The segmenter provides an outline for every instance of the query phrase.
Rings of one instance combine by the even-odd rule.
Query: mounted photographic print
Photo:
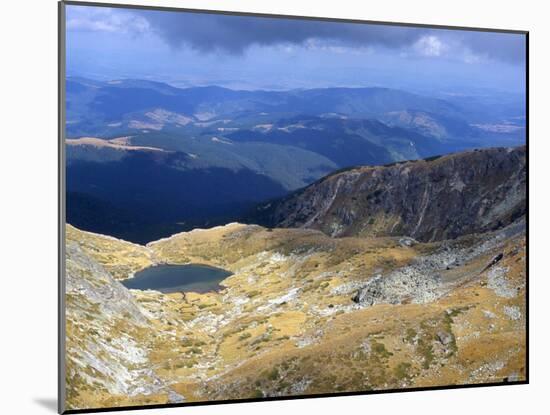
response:
[[[527,339],[527,96],[528,32],[99,4],[61,2],[60,7],[60,357],[59,395],[60,413],[374,393],[528,382]]]

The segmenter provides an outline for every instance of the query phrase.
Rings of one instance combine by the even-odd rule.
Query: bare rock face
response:
[[[66,294],[72,296],[82,296],[102,310],[101,314],[107,318],[116,318],[122,316],[129,322],[142,326],[147,324],[147,320],[136,305],[132,296],[128,290],[119,283],[115,282],[113,278],[106,270],[83,251],[82,248],[75,243],[69,243],[67,246],[67,261]]]
[[[405,302],[420,304],[432,302],[449,292],[453,287],[451,281],[446,275],[456,273],[461,266],[500,247],[503,240],[512,237],[516,237],[525,233],[525,222],[522,218],[513,224],[499,230],[480,235],[463,237],[453,240],[440,242],[440,247],[429,255],[416,257],[409,265],[393,270],[385,275],[379,274],[372,277],[352,296],[352,301],[362,306],[371,306],[377,304],[401,304]],[[509,286],[505,277],[507,270],[495,265],[505,256],[501,253],[491,259],[491,261],[476,272],[487,272],[489,288],[494,290],[495,294],[501,297],[514,298],[517,294],[517,287]]]
[[[151,330],[151,324],[138,305],[130,292],[110,275],[105,268],[93,259],[75,242],[68,242],[66,250],[66,329],[67,333],[66,354],[66,370],[67,396],[70,409],[89,408],[105,402],[115,402],[121,404],[129,404],[139,396],[142,402],[149,396],[164,399],[181,401],[183,398],[168,388],[165,382],[159,379],[151,367],[146,339]]]
[[[456,238],[463,235],[493,230],[509,224],[526,213],[526,150],[523,146],[516,148],[498,148],[472,151],[424,160],[408,162],[379,167],[359,167],[333,174],[283,199],[258,208],[253,219],[258,223],[274,227],[297,227],[317,229],[331,236],[408,236],[423,242]]]

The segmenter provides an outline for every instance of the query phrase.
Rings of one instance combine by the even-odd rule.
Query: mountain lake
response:
[[[220,289],[219,282],[233,274],[223,269],[201,264],[187,264],[183,265],[167,264],[162,264],[148,267],[136,273],[134,277],[120,282],[129,289],[149,290],[148,289],[159,291],[163,293],[184,292],[192,292],[203,293],[213,291]]]

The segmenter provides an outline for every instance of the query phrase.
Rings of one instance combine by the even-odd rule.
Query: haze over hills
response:
[[[109,234],[142,243],[180,231],[222,224],[240,218],[257,204],[302,188],[336,170],[357,165],[380,165],[398,161],[417,159],[480,147],[522,145],[524,141],[523,108],[507,101],[487,107],[487,98],[428,97],[388,88],[332,88],[280,91],[238,91],[216,86],[183,88],[146,80],[121,80],[105,82],[79,78],[67,78],[67,215],[69,222],[84,229]]]
[[[118,80],[105,82],[79,78],[68,78],[66,83],[67,103],[67,136],[72,137],[87,135],[110,137],[126,132],[137,132],[144,129],[156,130],[187,127],[196,127],[188,131],[201,132],[215,124],[227,124],[215,126],[254,126],[263,121],[277,121],[298,116],[317,116],[362,119],[384,119],[399,111],[414,111],[427,114],[437,121],[463,123],[463,129],[469,124],[504,124],[524,126],[525,101],[519,98],[496,95],[490,100],[491,94],[478,96],[458,95],[449,95],[444,98],[424,96],[394,89],[377,87],[365,88],[328,88],[280,91],[259,90],[255,91],[239,91],[216,86],[177,88],[164,83],[142,80]],[[460,131],[460,137],[454,134],[454,138],[465,139],[464,131]],[[495,140],[500,137],[482,137]],[[480,131],[468,133],[476,136]],[[524,138],[519,133],[514,138]],[[494,141],[485,145],[496,145]]]

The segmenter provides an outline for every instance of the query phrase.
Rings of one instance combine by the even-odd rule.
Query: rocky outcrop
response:
[[[462,235],[493,230],[509,224],[526,213],[526,150],[524,146],[516,148],[500,148],[477,150],[418,161],[405,162],[381,167],[359,167],[335,173],[285,198],[257,208],[250,221],[273,227],[296,227],[318,229],[331,236],[389,236],[406,235],[421,241],[452,239]]]
[[[494,250],[501,245],[503,239],[525,234],[525,220],[520,221],[497,231],[480,236],[465,244],[463,240],[444,241],[436,251],[426,256],[420,256],[414,259],[411,264],[394,270],[385,275],[380,273],[374,276],[356,292],[352,299],[356,303],[363,306],[370,306],[383,303],[392,304],[400,304],[406,302],[421,304],[431,302],[444,295],[454,288],[452,279],[445,276],[455,273],[460,267],[476,258]],[[498,296],[511,298],[517,295],[517,289],[508,286],[505,277],[506,270],[495,265],[503,258],[503,254],[499,253],[486,265],[479,269],[469,269],[473,274],[487,271],[488,287],[493,289]]]
[[[99,406],[110,406],[114,403],[122,405],[133,405],[132,400],[160,402],[181,401],[182,397],[170,389],[167,384],[156,375],[149,361],[149,350],[146,340],[153,329],[151,324],[130,292],[118,282],[76,242],[68,241],[66,249],[66,376],[68,409],[91,408]],[[84,236],[85,234],[72,228],[71,232]]]

